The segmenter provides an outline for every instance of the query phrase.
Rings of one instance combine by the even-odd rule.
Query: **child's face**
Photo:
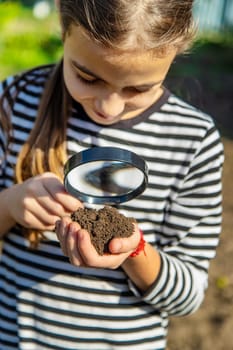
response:
[[[175,51],[162,58],[154,58],[151,53],[136,50],[122,53],[102,47],[87,37],[79,26],[73,26],[70,34],[66,36],[64,44],[64,77],[67,89],[72,97],[81,104],[88,115],[94,121],[103,125],[109,125],[123,119],[133,118],[148,108],[159,98],[162,93],[161,85],[165,78],[168,70],[175,56]]]

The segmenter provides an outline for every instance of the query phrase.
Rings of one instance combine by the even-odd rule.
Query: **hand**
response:
[[[119,267],[138,246],[140,239],[140,233],[136,224],[133,226],[135,227],[134,232],[129,238],[114,238],[110,241],[109,246],[110,253],[107,253],[103,255],[99,255],[91,242],[90,234],[80,226],[77,222],[73,222],[69,217],[64,217],[57,223],[55,231],[60,242],[63,253],[67,256],[72,264],[76,266],[83,266],[99,268],[106,268],[115,269]]]
[[[7,203],[6,204],[10,217],[17,223],[27,228],[32,228],[40,230],[53,230],[56,222],[58,220],[63,216],[69,215],[74,211],[83,206],[81,202],[67,193],[60,179],[55,174],[48,172],[31,178],[21,184],[17,184],[8,189]]]

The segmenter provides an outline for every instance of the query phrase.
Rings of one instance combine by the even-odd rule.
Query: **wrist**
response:
[[[146,243],[144,238],[143,231],[141,230],[139,230],[140,234],[140,240],[137,247],[129,256],[131,258],[133,258],[137,256],[142,253],[144,253],[144,255],[146,255],[145,250],[145,245]]]
[[[161,260],[159,252],[153,246],[147,242],[145,242],[144,250],[141,250],[139,254],[132,258],[130,256],[125,260],[121,266],[126,274],[135,285],[142,291],[146,291],[156,280],[160,272]]]

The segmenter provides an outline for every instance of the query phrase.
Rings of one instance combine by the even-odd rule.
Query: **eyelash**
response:
[[[88,80],[82,77],[81,75],[77,74],[76,75],[79,80],[85,84],[90,85],[92,85],[96,83],[97,81],[97,79],[93,80]]]
[[[93,85],[97,83],[98,81],[98,79],[90,80],[88,80],[84,78],[80,75],[76,73],[77,78],[83,83],[87,85]],[[137,90],[135,87],[134,91],[139,94],[142,94],[148,92],[150,89],[143,91]]]

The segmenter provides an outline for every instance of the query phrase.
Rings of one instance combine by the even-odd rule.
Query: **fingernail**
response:
[[[61,220],[57,220],[55,224],[55,230],[58,230],[59,229],[61,224]]]

